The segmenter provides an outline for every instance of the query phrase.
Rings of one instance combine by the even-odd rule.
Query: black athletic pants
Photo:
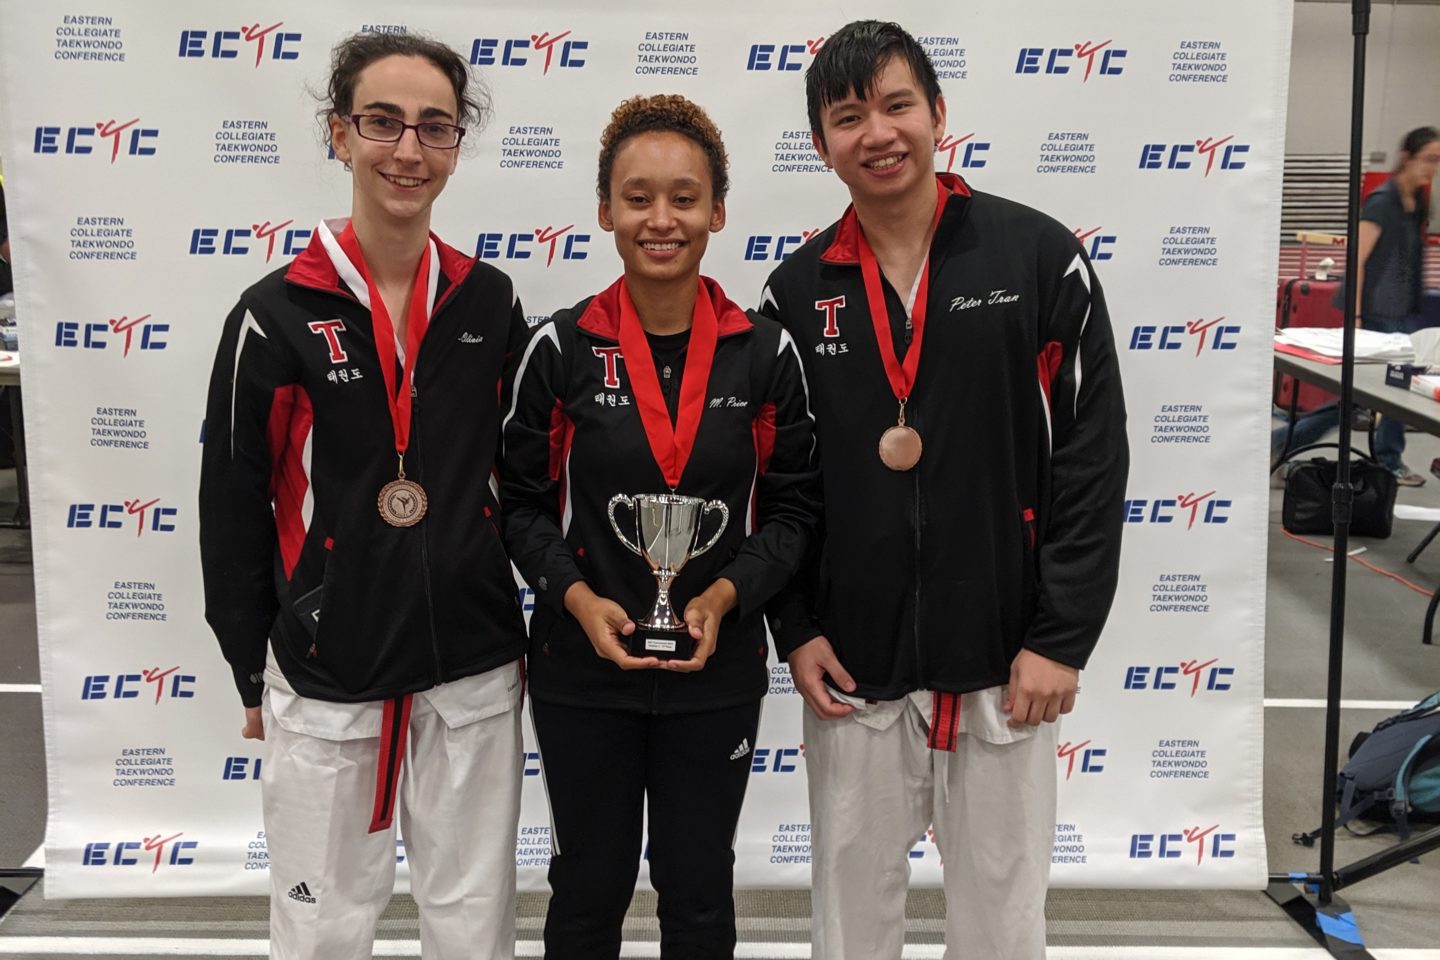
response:
[[[620,955],[623,920],[634,891],[642,848],[642,806],[648,795],[650,879],[657,892],[662,958],[680,960],[732,959],[736,941],[733,895],[733,843],[750,769],[761,703],[709,711],[666,715],[565,706],[532,700],[532,711],[552,818],[553,853],[548,876],[552,892],[544,933],[547,960],[613,960]]]

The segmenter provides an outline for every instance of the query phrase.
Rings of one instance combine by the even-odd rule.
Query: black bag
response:
[[[1293,461],[1286,477],[1282,513],[1282,527],[1288,532],[1296,534],[1333,535],[1332,489],[1336,481],[1338,466],[1336,461],[1324,458],[1314,458],[1309,460]],[[1387,538],[1391,535],[1397,484],[1393,474],[1373,459],[1362,457],[1351,462],[1350,478],[1354,494],[1350,534],[1363,537]]]

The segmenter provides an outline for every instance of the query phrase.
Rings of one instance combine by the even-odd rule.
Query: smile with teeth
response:
[[[896,165],[903,159],[903,155],[894,155],[881,158],[870,162],[865,165],[871,169],[878,170],[882,170],[890,168]]]
[[[642,241],[640,245],[643,249],[661,252],[665,252],[677,250],[681,247],[680,241]]]
[[[381,173],[382,177],[395,184],[404,187],[418,187],[426,181],[422,178],[406,177],[402,176],[385,174]]]

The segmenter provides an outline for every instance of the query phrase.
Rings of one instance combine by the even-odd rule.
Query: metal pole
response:
[[[1342,343],[1339,450],[1336,482],[1333,489],[1334,557],[1325,735],[1318,900],[1321,905],[1329,905],[1334,893],[1336,774],[1339,762],[1340,719],[1348,542],[1353,500],[1350,470],[1351,448],[1351,414],[1354,392],[1354,337],[1358,292],[1354,284],[1358,271],[1358,242],[1360,169],[1363,134],[1366,45],[1369,30],[1370,0],[1352,0],[1354,47],[1353,62],[1349,190],[1347,210],[1346,289]]]

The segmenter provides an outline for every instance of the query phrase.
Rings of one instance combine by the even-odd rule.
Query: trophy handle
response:
[[[643,557],[643,553],[638,545],[630,541],[622,531],[616,519],[615,512],[617,507],[622,504],[628,506],[633,513],[635,509],[634,497],[623,494],[616,494],[610,500],[607,507],[607,513],[612,529],[621,542],[635,554]]]
[[[694,557],[704,553],[714,546],[728,525],[729,513],[727,505],[716,498],[707,502],[702,509],[702,521],[704,516],[713,510],[719,510],[721,514],[720,524],[710,539],[702,546],[692,551],[690,557]]]

